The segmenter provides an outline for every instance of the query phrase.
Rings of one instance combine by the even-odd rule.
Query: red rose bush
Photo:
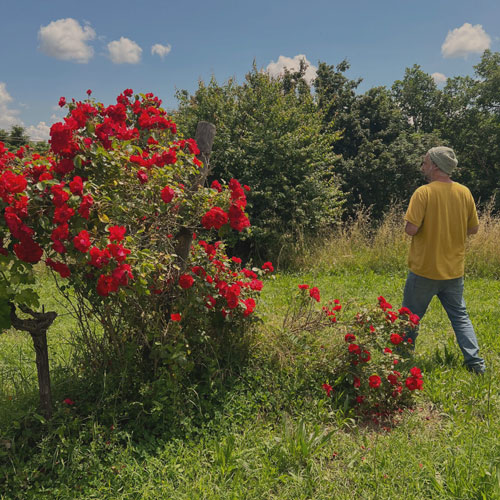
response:
[[[423,389],[423,378],[420,369],[416,367],[410,368],[412,356],[412,341],[407,334],[418,325],[419,318],[408,309],[403,307],[395,312],[391,304],[386,301],[384,297],[379,296],[377,307],[357,314],[351,324],[343,325],[347,331],[344,336],[344,345],[340,356],[336,361],[335,373],[339,382],[339,388],[354,405],[359,414],[372,416],[374,418],[412,404],[414,391]]]
[[[317,373],[326,375],[327,380],[320,384],[324,394],[335,405],[354,408],[358,415],[373,418],[389,415],[398,409],[410,406],[414,403],[415,391],[423,389],[423,378],[421,370],[412,364],[412,343],[407,334],[418,325],[419,318],[405,307],[393,312],[393,306],[380,295],[377,307],[356,314],[352,321],[346,321],[339,315],[343,308],[339,300],[324,300],[318,287],[305,283],[298,285],[298,290],[291,300],[284,318],[282,332],[295,345],[308,346],[320,344],[317,358],[313,363]]]
[[[260,278],[270,272],[269,268],[249,270],[225,254],[222,237],[245,230],[251,225],[245,213],[246,191],[235,178],[225,185],[215,180],[211,187],[202,185],[204,168],[197,143],[177,133],[176,125],[161,107],[161,101],[152,94],[136,95],[128,89],[117,97],[116,104],[106,106],[89,98],[83,101],[60,99],[59,105],[68,109],[68,115],[50,129],[50,151],[48,155],[31,154],[25,149],[16,155],[0,144],[0,289],[5,300],[0,312],[0,324],[4,328],[9,326],[9,304],[38,306],[39,298],[32,287],[35,265],[46,265],[61,285],[70,284],[75,293],[64,295],[72,302],[82,329],[88,328],[88,317],[100,323],[104,335],[85,335],[89,343],[99,340],[100,346],[88,345],[89,352],[107,348],[120,351],[131,341],[156,362],[174,357],[178,360],[192,351],[188,341],[202,334],[217,343],[217,332],[240,329],[252,317],[262,285]]]

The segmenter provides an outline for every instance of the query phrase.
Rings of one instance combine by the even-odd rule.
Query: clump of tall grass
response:
[[[298,271],[315,270],[325,272],[346,272],[367,271],[397,273],[404,273],[407,268],[407,257],[411,239],[404,231],[404,209],[400,206],[392,206],[381,221],[374,221],[367,210],[360,210],[354,217],[328,232],[309,239],[302,238],[296,241],[294,245],[288,247],[286,260],[281,263],[289,269]],[[466,275],[478,277],[500,277],[500,215],[492,213],[492,203],[479,214],[480,226],[478,234],[468,238],[466,248]]]
[[[468,239],[466,249],[466,273],[477,277],[500,278],[500,214],[493,214],[493,202],[491,202],[481,212],[479,216],[480,224],[478,233]]]
[[[369,211],[361,210],[352,218],[329,231],[310,239],[297,241],[294,247],[290,249],[288,259],[291,270],[320,270],[329,272],[362,271],[370,270],[377,271],[402,271],[405,267],[409,244],[409,239],[404,232],[403,210],[398,206],[393,206],[379,223],[372,220]]]

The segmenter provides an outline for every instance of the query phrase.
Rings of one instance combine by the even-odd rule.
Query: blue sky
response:
[[[311,78],[319,60],[334,65],[347,58],[352,66],[347,76],[363,79],[360,92],[379,85],[391,86],[394,81],[403,77],[405,68],[419,63],[423,70],[441,80],[447,77],[471,74],[484,48],[500,51],[500,0],[357,0],[261,1],[218,0],[189,2],[166,0],[3,0],[0,21],[0,128],[8,128],[15,123],[25,126],[33,138],[46,138],[51,124],[64,116],[57,104],[60,97],[84,99],[86,89],[92,89],[94,98],[109,105],[124,88],[131,88],[136,92],[153,92],[161,98],[167,110],[176,107],[175,90],[180,89],[195,90],[199,79],[208,80],[213,74],[220,83],[234,76],[240,83],[255,61],[258,67],[277,75],[284,65],[298,64],[298,56],[303,56],[311,65]]]

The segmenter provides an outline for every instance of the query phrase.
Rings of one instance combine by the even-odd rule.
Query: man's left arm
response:
[[[479,227],[479,221],[475,204],[474,200],[472,196],[469,191],[470,196],[469,199],[469,205],[467,225],[467,235],[473,235],[478,233]]]
[[[417,226],[414,224],[408,221],[407,220],[405,228],[405,232],[410,236],[414,236],[418,231],[419,230],[419,226]]]

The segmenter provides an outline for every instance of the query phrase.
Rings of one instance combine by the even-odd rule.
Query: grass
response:
[[[290,296],[301,282],[320,287],[322,298],[339,298],[345,306],[342,313],[348,317],[361,306],[374,304],[380,294],[399,307],[404,284],[407,242],[395,215],[373,233],[361,219],[343,232],[301,254],[294,271],[280,272],[264,288],[260,308],[264,320],[255,335],[250,359],[231,382],[215,382],[203,394],[199,386],[185,387],[182,408],[172,413],[167,400],[153,400],[147,390],[128,401],[111,392],[112,381],[82,380],[71,361],[72,347],[67,339],[73,325],[69,316],[61,316],[49,333],[56,411],[51,423],[36,416],[36,372],[30,340],[23,333],[9,332],[0,337],[0,499],[278,499],[500,499],[500,337],[497,332],[500,321],[498,269],[500,257],[496,244],[500,222],[485,214],[481,231],[469,244],[465,298],[489,370],[482,378],[466,372],[447,317],[435,298],[420,328],[415,363],[424,370],[425,384],[414,409],[401,412],[395,425],[361,423],[342,407],[329,404],[321,388],[325,375],[318,360],[321,343],[335,340],[335,330],[291,339],[279,330]],[[52,307],[59,307],[47,282],[42,283]],[[77,402],[69,407],[61,403],[68,396]]]

